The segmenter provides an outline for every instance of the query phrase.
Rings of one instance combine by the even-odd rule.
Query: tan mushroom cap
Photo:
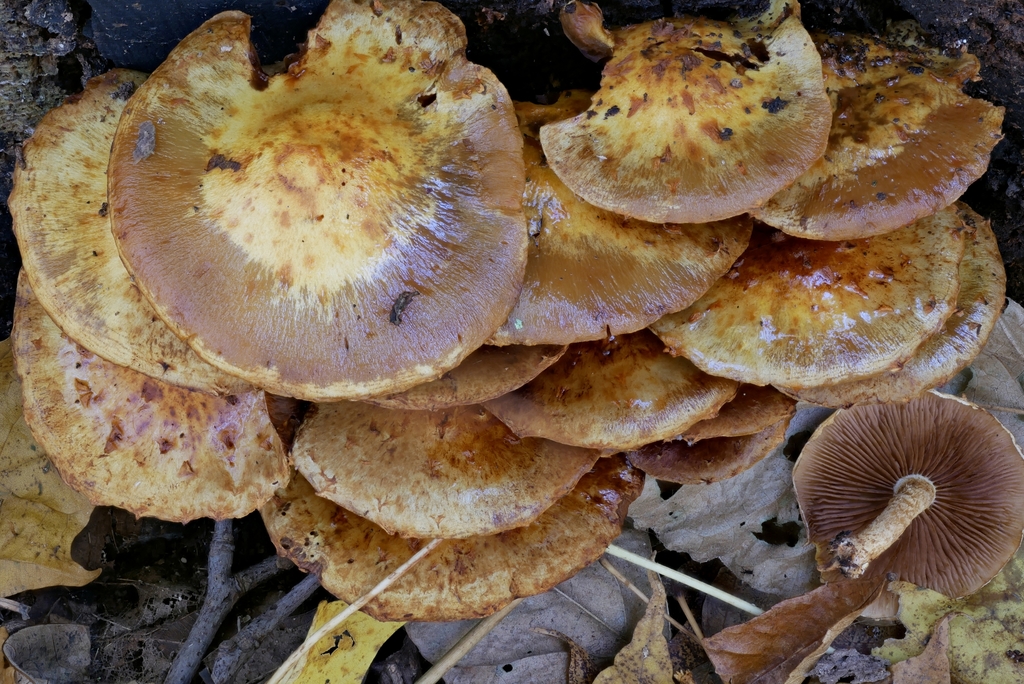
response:
[[[159,315],[208,362],[277,394],[316,401],[359,398],[397,392],[440,376],[482,344],[507,317],[522,285],[527,235],[521,206],[523,187],[522,143],[508,94],[490,72],[465,60],[465,30],[456,17],[436,3],[334,1],[309,35],[306,52],[283,73],[268,78],[255,63],[247,16],[237,12],[220,13],[184,39],[134,96],[115,137],[110,164],[110,209],[114,236],[123,259]]]
[[[529,132],[537,126],[564,116],[564,110],[576,106],[584,109],[590,101],[571,93],[544,111],[542,105],[516,105],[525,139],[524,152],[528,178],[523,202],[531,236],[524,286],[507,322],[490,338],[494,344],[565,344],[633,332],[642,329],[662,316],[690,305],[724,274],[746,247],[753,224],[747,216],[708,224],[680,225],[654,224],[624,217],[588,204],[566,187],[547,164],[536,136]]]
[[[972,593],[993,578],[1019,547],[1024,527],[1024,460],[1010,433],[990,414],[956,397],[929,392],[909,403],[859,406],[837,412],[816,431],[798,459],[793,474],[802,516],[808,527],[808,539],[817,545],[821,561],[830,541],[842,532],[855,533],[867,526],[886,507],[900,478],[915,474],[926,476],[936,486],[935,501],[915,519],[894,545],[867,567],[865,577],[894,572],[899,578],[955,598]],[[895,615],[896,597],[886,592],[868,616],[881,617]]]
[[[736,437],[755,434],[781,421],[790,419],[796,412],[796,401],[774,388],[745,384],[738,388],[735,398],[724,405],[716,416],[700,421],[683,432],[681,438],[691,444],[702,440],[723,437]]]
[[[868,377],[904,364],[925,339],[936,333],[954,310],[958,288],[958,267],[964,251],[963,224],[952,207],[892,233],[856,241],[828,242],[792,237],[771,229],[755,228],[750,246],[730,272],[690,308],[662,319],[651,326],[673,353],[685,355],[706,372],[758,385],[773,384],[797,389]]]
[[[615,31],[615,52],[604,68],[601,86],[589,110],[571,119],[542,127],[541,138],[549,164],[569,188],[593,205],[650,222],[699,223],[731,217],[755,209],[804,173],[825,150],[833,114],[822,82],[821,59],[800,21],[799,4],[794,0],[773,0],[763,16],[726,22],[690,17],[658,20]]]
[[[12,339],[17,371],[22,381],[25,421],[66,482],[96,505],[111,505],[129,510],[137,516],[151,516],[170,521],[184,522],[203,517],[222,519],[243,517],[265,503],[289,478],[290,470],[282,443],[268,417],[263,391],[255,391],[221,398],[174,386],[100,359],[64,336],[36,300],[23,270],[19,278]]]
[[[559,359],[566,349],[564,345],[550,345],[528,346],[516,345],[501,347],[487,345],[479,348],[471,354],[456,367],[438,379],[415,387],[402,393],[381,397],[367,398],[367,402],[388,408],[418,410],[438,410],[456,406],[480,403],[517,389],[531,380]]]
[[[531,525],[494,535],[444,541],[405,576],[362,609],[374,618],[385,621],[447,621],[480,617],[493,613],[516,598],[545,592],[600,557],[609,543],[619,535],[630,503],[640,494],[644,478],[620,456],[600,459],[579,484]],[[317,496],[301,476],[297,476],[261,510],[266,527],[280,554],[293,560],[301,569],[317,573],[324,588],[348,602],[362,595],[409,558],[422,546],[422,541],[388,535],[382,528]]]
[[[481,406],[461,406],[439,411],[409,411],[383,408],[361,403],[320,404],[307,417],[297,435],[292,454],[296,468],[313,486],[319,494],[401,537],[458,538],[496,533],[531,523],[558,499],[570,491],[600,456],[600,452],[533,438],[518,439],[509,429]]]
[[[565,444],[616,451],[634,449],[648,443],[675,437],[698,421],[715,415],[724,404],[735,396],[738,385],[733,381],[703,373],[687,360],[666,354],[662,343],[647,330],[608,339],[572,345],[559,361],[523,388],[483,404],[520,437],[542,437]]]
[[[44,116],[23,148],[24,165],[14,165],[14,188],[9,201],[24,266],[39,301],[58,326],[85,348],[114,363],[173,384],[220,395],[234,394],[251,390],[246,382],[226,374],[203,361],[161,321],[129,277],[115,247],[108,216],[106,167],[110,148],[121,112],[132,93],[146,78],[145,74],[126,70],[115,70],[89,80],[84,90]]]
[[[827,152],[791,186],[774,196],[756,213],[760,219],[792,235],[825,240],[855,239],[888,232],[942,209],[958,198],[987,169],[990,153],[999,139],[1004,109],[963,94],[960,86],[977,73],[977,60],[969,55],[953,60],[924,45],[909,22],[899,22],[882,38],[851,35],[815,36],[823,56],[825,79],[835,110]]]
[[[963,234],[967,247],[959,268],[960,289],[955,310],[938,333],[925,341],[902,367],[862,380],[799,390],[786,388],[786,392],[803,401],[839,408],[862,403],[908,402],[930,388],[942,385],[970,364],[983,348],[1005,304],[1006,275],[995,236],[988,222],[964,204],[958,202],[957,209],[968,228]]]
[[[754,434],[739,436],[709,438],[693,444],[680,440],[653,443],[626,454],[631,464],[657,479],[682,484],[704,484],[716,482],[736,476],[760,462],[784,441],[785,433],[790,421],[788,416]]]

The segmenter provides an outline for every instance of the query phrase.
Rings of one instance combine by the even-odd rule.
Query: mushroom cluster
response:
[[[988,223],[955,200],[986,166],[1003,110],[963,94],[959,87],[978,72],[973,56],[941,56],[905,25],[883,38],[829,35],[815,42],[802,26],[797,0],[773,0],[762,16],[724,21],[681,16],[608,31],[596,6],[572,1],[560,11],[568,37],[605,68],[598,92],[565,92],[554,104],[514,103],[490,71],[467,60],[465,29],[439,4],[414,0],[333,0],[299,53],[274,69],[259,66],[244,13],[219,13],[186,37],[150,76],[118,69],[105,74],[44,118],[25,147],[10,203],[24,259],[13,342],[30,426],[66,480],[93,500],[172,520],[238,517],[258,508],[279,551],[351,602],[432,539],[445,539],[415,570],[366,608],[382,620],[459,619],[489,614],[514,598],[543,591],[599,557],[620,527],[646,473],[681,484],[718,481],[750,468],[781,442],[798,397],[829,404],[909,400],[966,366],[984,343],[1002,306],[1005,275]]]

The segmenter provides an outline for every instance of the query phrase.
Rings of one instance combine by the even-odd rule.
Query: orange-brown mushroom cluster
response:
[[[982,346],[1002,306],[1005,277],[987,222],[955,199],[985,168],[1003,112],[958,90],[977,73],[976,59],[942,57],[902,24],[883,39],[828,35],[816,45],[801,24],[797,0],[773,0],[761,17],[718,20],[682,16],[608,31],[596,6],[571,2],[561,10],[566,33],[605,69],[597,93],[569,92],[552,104],[513,103],[491,71],[467,61],[465,28],[441,5],[417,0],[333,0],[297,57],[272,77],[259,67],[242,12],[219,13],[185,38],[151,76],[114,70],[43,119],[26,148],[10,202],[24,259],[14,340],[29,424],[67,481],[94,500],[169,519],[238,516],[259,507],[277,548],[350,602],[434,537],[446,540],[420,568],[369,607],[385,619],[454,619],[488,614],[514,598],[545,590],[599,556],[618,531],[645,472],[679,483],[715,482],[750,468],[780,443],[798,397],[827,404],[908,400],[959,371]],[[955,145],[944,136],[960,126],[970,133]],[[900,169],[942,162],[914,175]]]

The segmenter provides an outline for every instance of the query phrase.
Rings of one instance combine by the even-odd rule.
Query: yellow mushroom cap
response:
[[[1005,304],[1006,275],[995,236],[988,222],[963,203],[956,203],[957,211],[968,227],[963,234],[967,247],[959,268],[960,289],[955,310],[938,333],[924,341],[909,360],[897,369],[864,379],[813,388],[796,389],[784,388],[787,393],[803,401],[839,408],[862,403],[908,402],[928,389],[944,384],[972,362],[984,346]]]
[[[362,403],[335,403],[316,406],[307,416],[296,437],[292,453],[297,470],[314,486],[318,494],[402,537],[451,538],[492,534],[531,523],[558,499],[568,493],[600,456],[600,452],[533,438],[520,439],[481,406],[460,406],[438,411],[413,411],[382,408]]]
[[[992,149],[1002,137],[1000,131],[1004,109],[962,93],[962,84],[977,73],[977,60],[969,55],[950,59],[924,43],[912,22],[898,22],[881,38],[852,35],[816,35],[823,57],[825,84],[834,102],[834,116],[827,151],[793,185],[777,194],[756,213],[760,219],[792,235],[825,240],[855,239],[888,232],[942,209],[959,197],[987,168]]]
[[[25,271],[42,306],[62,330],[88,350],[114,363],[179,386],[221,395],[250,391],[248,384],[204,362],[159,319],[131,279],[121,261],[112,236],[107,201],[107,162],[117,123],[129,97],[147,76],[129,70],[114,70],[89,80],[84,90],[45,115],[23,148],[24,165],[14,166],[14,189],[9,201]]]
[[[650,327],[674,354],[683,354],[706,372],[753,384],[803,388],[872,376],[905,363],[924,340],[936,333],[955,309],[959,264],[964,252],[963,224],[953,208],[949,208],[891,233],[855,241],[829,242],[793,237],[771,229],[756,228],[750,246],[731,271],[690,308],[663,318]]]
[[[496,611],[516,598],[538,594],[560,583],[600,557],[609,543],[619,535],[630,503],[639,495],[644,479],[621,456],[600,459],[571,492],[557,502],[533,524],[495,535],[444,541],[408,573],[362,609],[376,619],[387,621],[446,621],[482,617]],[[348,602],[362,595],[409,558],[422,546],[421,540],[389,536],[382,528],[321,498],[300,475],[260,510],[268,531],[280,554],[293,560],[300,568],[317,573],[324,588]]]
[[[520,389],[485,403],[486,407],[521,437],[534,436],[583,447],[616,451],[634,449],[650,442],[675,437],[698,421],[717,414],[722,405],[734,397],[738,386],[734,381],[708,375],[683,358],[675,358],[665,353],[663,344],[647,330],[608,339],[572,345],[557,363]]]
[[[650,222],[698,223],[732,217],[756,208],[804,173],[825,150],[832,116],[831,107],[822,82],[821,60],[800,19],[796,0],[773,0],[762,16],[725,22],[701,18],[683,17],[639,24],[616,31],[614,53],[604,68],[601,87],[588,110],[572,118],[542,127],[541,139],[549,164],[570,189],[595,206]]]
[[[134,96],[117,129],[110,161],[110,210],[114,236],[122,258],[159,315],[208,362],[277,394],[315,401],[361,398],[400,391],[442,375],[484,342],[507,317],[521,287],[526,255],[522,146],[508,94],[490,72],[465,60],[465,30],[456,17],[436,3],[335,0],[309,35],[306,52],[283,73],[267,78],[254,62],[247,15],[235,12],[220,13],[184,39]]]
[[[527,174],[524,208],[531,234],[524,285],[520,297],[504,325],[490,338],[493,344],[565,344],[633,332],[642,329],[665,314],[685,308],[706,291],[726,271],[746,247],[753,226],[748,216],[711,223],[686,225],[654,224],[621,216],[586,203],[565,186],[546,162],[535,132],[537,126],[563,116],[566,109],[585,109],[590,100],[572,91],[550,106],[516,103],[525,140],[524,152]]]
[[[19,279],[12,340],[17,371],[22,381],[25,421],[66,482],[96,505],[114,505],[138,515],[183,523],[201,517],[220,519],[243,517],[265,503],[289,478],[290,470],[284,448],[269,418],[263,391],[220,397],[177,387],[113,364],[85,350],[62,334],[38,303],[23,272]]]

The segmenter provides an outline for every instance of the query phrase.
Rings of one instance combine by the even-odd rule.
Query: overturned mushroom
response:
[[[858,406],[839,411],[822,424],[802,450],[793,474],[801,511],[808,528],[808,538],[816,544],[823,578],[873,576],[894,572],[899,578],[955,598],[974,592],[996,575],[1020,545],[1024,524],[1024,460],[1010,433],[985,411],[956,397],[930,392],[907,404]],[[868,615],[876,618],[895,613],[896,598],[887,593]]]
[[[458,620],[489,615],[518,597],[536,595],[570,577],[603,554],[608,544],[619,535],[629,504],[639,495],[644,478],[620,456],[600,459],[571,492],[554,504],[533,524],[496,535],[447,540],[406,575],[363,609],[378,620]],[[380,527],[317,496],[308,483],[298,475],[261,510],[266,527],[280,554],[292,559],[300,568],[319,574],[322,585],[341,599],[352,602],[411,556],[422,546],[421,540],[390,536]]]
[[[96,505],[114,505],[137,514],[183,523],[203,516],[218,519],[243,517],[267,501],[276,489],[287,482],[290,471],[284,448],[269,418],[263,392],[255,391],[221,398],[174,386],[115,365],[85,350],[64,336],[39,305],[23,272],[20,277],[12,338],[17,370],[22,380],[25,421],[66,482]]]
[[[550,166],[571,190],[598,207],[647,221],[683,223],[712,221],[738,215],[758,207],[805,172],[825,151],[833,112],[823,86],[820,57],[800,21],[799,4],[794,0],[773,0],[762,16],[724,21],[685,17],[638,24],[614,32],[614,52],[604,68],[601,86],[587,112],[541,128],[541,140]]]
[[[465,60],[465,30],[457,18],[439,4],[381,1],[362,3],[334,1],[308,36],[306,51],[283,73],[268,77],[255,62],[247,15],[236,12],[219,13],[183,40],[133,97],[115,135],[110,164],[110,214],[116,246],[138,285],[161,318],[208,362],[277,394],[315,401],[361,398],[398,392],[442,375],[482,344],[506,318],[518,295],[525,266],[527,233],[522,212],[523,175],[522,142],[507,92],[490,72]],[[175,258],[166,258],[167,233],[174,230]]]

